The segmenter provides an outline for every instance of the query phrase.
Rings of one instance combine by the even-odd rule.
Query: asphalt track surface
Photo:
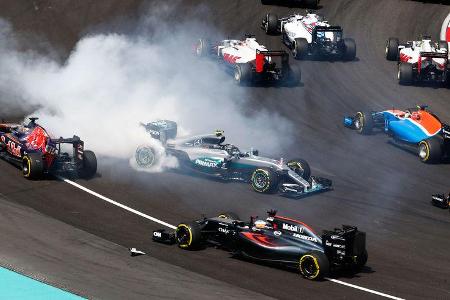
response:
[[[390,144],[385,135],[361,136],[342,126],[342,117],[361,109],[381,109],[393,107],[411,107],[426,102],[445,122],[450,123],[450,89],[430,86],[406,87],[397,84],[395,63],[384,60],[384,42],[388,36],[398,36],[401,40],[412,39],[424,32],[438,38],[442,21],[450,10],[448,6],[409,1],[322,0],[320,12],[332,22],[343,26],[346,35],[356,39],[358,61],[350,62],[301,61],[303,86],[289,88],[265,87],[250,87],[250,107],[263,107],[277,111],[294,122],[297,130],[293,139],[300,145],[295,149],[286,149],[286,157],[303,157],[309,161],[315,174],[333,179],[335,190],[299,200],[256,194],[245,184],[224,183],[172,173],[154,174],[138,173],[126,168],[126,162],[118,163],[105,158],[99,158],[99,176],[89,181],[80,180],[76,182],[98,193],[171,224],[225,211],[234,211],[243,217],[258,214],[262,217],[267,209],[275,208],[282,214],[301,219],[319,231],[343,224],[354,224],[367,233],[369,258],[366,268],[357,275],[340,274],[337,279],[399,297],[410,299],[450,299],[450,264],[448,260],[450,225],[449,212],[431,206],[429,202],[431,193],[449,191],[450,164],[426,165],[419,162],[416,156]],[[374,295],[327,281],[313,282],[305,280],[293,272],[231,258],[226,252],[210,249],[203,251],[183,251],[175,247],[155,244],[150,241],[151,231],[161,226],[110,204],[58,180],[32,182],[21,179],[19,170],[0,160],[0,174],[2,206],[13,215],[24,215],[23,219],[15,217],[11,231],[0,231],[9,244],[18,247],[1,247],[2,264],[11,261],[20,269],[23,262],[53,283],[87,297],[114,299],[129,294],[129,298],[176,297],[192,298],[224,295],[234,298],[249,298],[261,295],[283,299],[301,298],[308,299],[338,298],[342,299],[379,298]],[[238,37],[245,33],[252,33],[271,49],[283,48],[278,36],[265,36],[259,27],[261,18],[268,10],[284,16],[294,10],[286,6],[262,6],[259,1],[223,1],[207,1],[208,16],[222,31]],[[128,259],[126,247],[135,247],[147,252],[147,256]],[[202,1],[182,1],[180,9],[190,9]]]

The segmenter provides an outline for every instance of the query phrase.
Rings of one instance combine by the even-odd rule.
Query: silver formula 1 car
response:
[[[262,193],[272,193],[279,192],[285,195],[293,197],[331,189],[332,184],[331,180],[312,176],[308,163],[304,159],[277,160],[260,156],[257,150],[243,152],[234,145],[224,143],[225,137],[222,131],[218,130],[213,134],[176,138],[177,132],[177,124],[172,121],[164,120],[142,124],[152,137],[158,139],[163,143],[166,155],[177,157],[179,164],[179,168],[225,180],[241,181],[250,183],[254,191]],[[142,168],[150,168],[156,164],[159,158],[157,152],[151,145],[141,145],[136,151],[135,155],[136,163]]]

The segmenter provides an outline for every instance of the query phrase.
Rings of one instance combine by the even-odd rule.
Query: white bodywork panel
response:
[[[305,38],[310,44],[312,41],[312,32],[315,27],[319,26],[330,27],[327,21],[324,21],[319,15],[315,14],[308,14],[304,16],[296,14],[286,19],[288,20],[281,21],[281,31],[286,33],[288,39],[292,42],[297,38]],[[326,32],[325,37],[333,40],[334,34],[333,32]]]
[[[265,46],[258,43],[255,38],[247,38],[244,40],[225,40],[221,41],[217,47],[217,55],[222,58],[227,62],[232,64],[241,63],[246,63],[252,61],[256,59],[256,50],[265,51],[269,50]],[[265,59],[270,59],[269,57]]]
[[[437,45],[428,39],[426,39],[419,41],[413,41],[411,46],[404,47],[400,46],[399,57],[400,61],[409,63],[413,64],[418,63],[421,51],[422,52],[447,53],[442,49],[438,49]],[[443,58],[432,58],[431,60],[427,58],[421,58],[421,68],[424,68],[433,62],[437,66],[439,70],[444,70],[446,66],[445,65],[446,60]]]

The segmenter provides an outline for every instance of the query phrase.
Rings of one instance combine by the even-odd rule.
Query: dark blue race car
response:
[[[0,124],[0,157],[17,166],[22,168],[23,176],[30,179],[38,179],[42,177],[47,173],[76,173],[81,177],[91,177],[96,174],[97,166],[97,161],[94,152],[88,150],[84,150],[84,142],[78,137],[52,139],[44,128],[36,123],[37,118],[30,118],[30,122],[26,125],[6,123]],[[61,144],[71,144],[73,149],[72,155],[62,151]]]

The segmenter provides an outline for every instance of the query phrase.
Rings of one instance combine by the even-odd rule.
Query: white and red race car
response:
[[[304,16],[299,14],[295,14],[287,17],[279,18],[274,14],[269,13],[262,19],[262,27],[267,34],[282,34],[282,41],[290,49],[293,56],[297,59],[303,59],[308,56],[312,56],[316,58],[330,58],[348,60],[354,60],[356,56],[356,45],[354,40],[350,38],[343,38],[343,29],[339,26],[331,26],[322,16],[312,13],[308,13]]]
[[[196,55],[199,57],[210,57],[216,59],[229,70],[233,73],[235,82],[242,85],[259,82],[275,82],[279,81],[292,83],[301,81],[301,72],[299,66],[295,65],[289,65],[289,55],[284,51],[270,51],[265,46],[258,43],[255,38],[251,36],[247,36],[244,40],[238,40],[230,39],[217,42],[213,44],[204,39],[199,39],[196,48]]]
[[[385,51],[387,60],[398,62],[398,79],[401,84],[411,84],[416,81],[422,81],[446,83],[450,78],[448,55],[448,45],[446,41],[433,42],[429,36],[424,36],[421,40],[413,41],[409,41],[400,44],[398,38],[389,38],[386,43]]]

